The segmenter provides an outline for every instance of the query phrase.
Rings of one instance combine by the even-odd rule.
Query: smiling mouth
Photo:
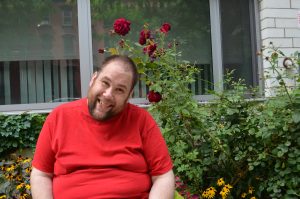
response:
[[[114,106],[112,104],[103,102],[103,101],[99,99],[97,100],[99,105],[101,109],[108,110],[112,108]]]

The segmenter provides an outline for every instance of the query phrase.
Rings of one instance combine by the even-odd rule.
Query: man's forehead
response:
[[[119,60],[113,60],[111,61],[105,65],[104,64],[103,69],[108,68],[117,68],[121,70],[123,70],[127,72],[130,72],[131,70],[129,64],[123,61]]]

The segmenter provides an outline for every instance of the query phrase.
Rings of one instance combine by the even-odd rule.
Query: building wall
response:
[[[300,26],[298,20],[298,16],[300,13],[300,0],[259,0],[260,23],[261,35],[261,40],[262,46],[268,46],[272,42],[274,46],[278,47],[286,56],[290,56],[292,54],[296,51],[300,51]],[[269,78],[265,80],[266,95],[272,95],[275,90],[269,89],[275,87],[279,84],[276,80],[276,74],[272,74],[266,73],[270,65],[265,59],[263,62],[263,67],[265,72],[263,76],[269,75],[274,78]],[[287,80],[289,86],[295,85],[294,81]],[[283,67],[283,59],[279,59],[279,65]],[[292,72],[293,71],[286,71],[286,69],[281,69],[282,73]],[[293,72],[299,72],[297,70]]]
[[[262,44],[267,45],[271,41],[277,46],[278,46],[286,52],[290,52],[297,49],[299,50],[300,46],[300,28],[297,23],[297,13],[300,12],[300,0],[260,0],[260,14],[261,30]]]

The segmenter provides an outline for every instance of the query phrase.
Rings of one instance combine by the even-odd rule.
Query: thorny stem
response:
[[[282,84],[283,87],[285,91],[288,96],[289,100],[291,103],[293,102],[291,97],[288,91],[286,84],[281,75],[279,71],[276,69],[275,64],[270,61],[268,62],[271,64],[273,71],[275,71],[280,78],[280,80],[277,81],[280,81],[281,79]]]

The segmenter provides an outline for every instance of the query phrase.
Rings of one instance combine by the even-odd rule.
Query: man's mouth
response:
[[[98,99],[97,101],[99,105],[99,108],[103,111],[107,111],[109,110],[114,106],[110,103],[108,103],[102,100]]]

